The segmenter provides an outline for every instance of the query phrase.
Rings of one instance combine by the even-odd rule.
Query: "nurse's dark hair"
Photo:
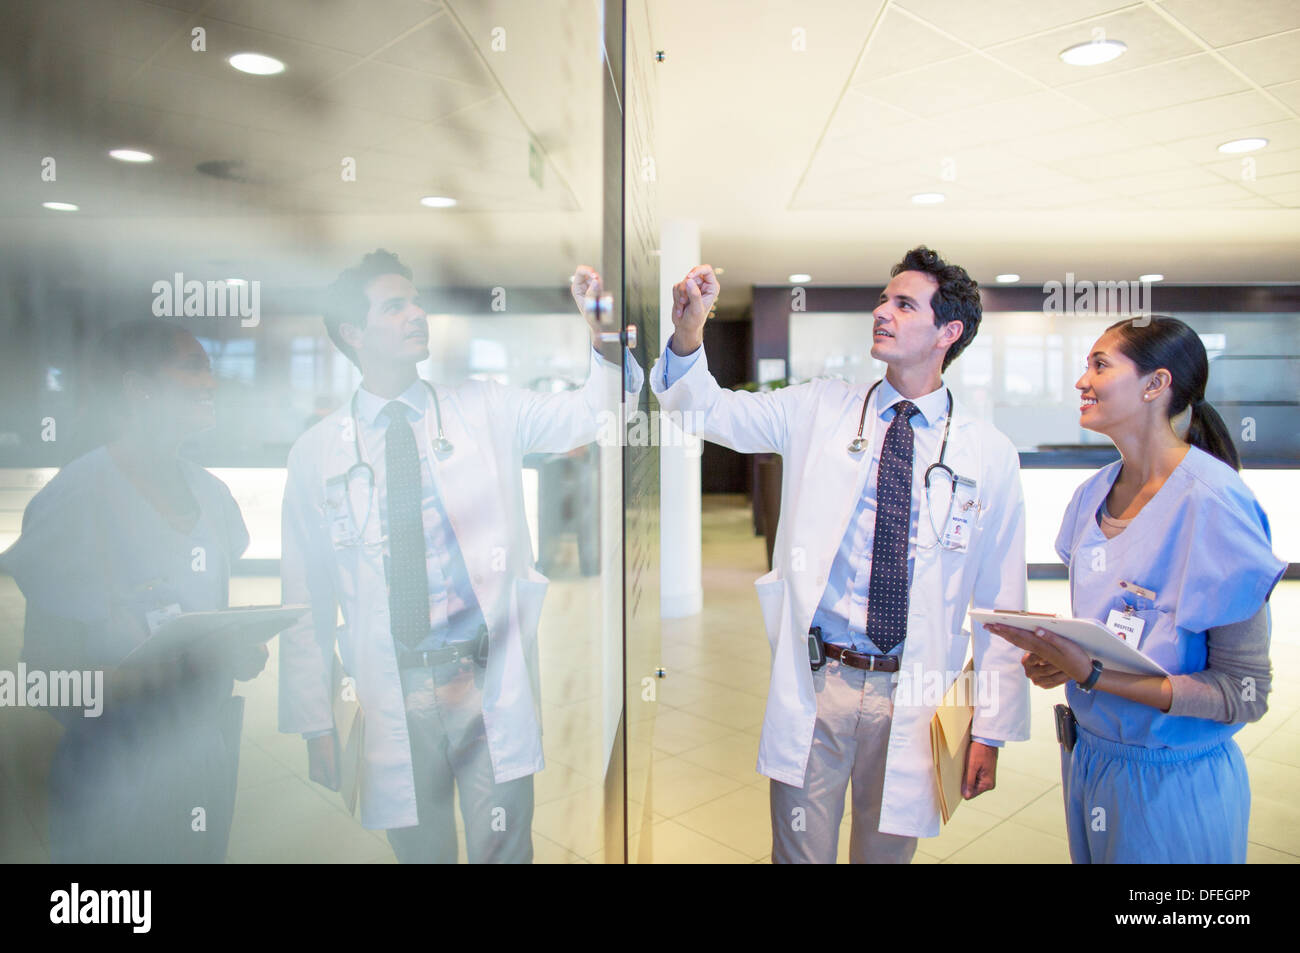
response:
[[[92,383],[88,415],[95,419],[95,428],[105,440],[114,436],[129,415],[125,379],[128,372],[152,376],[177,353],[178,342],[194,336],[189,330],[173,321],[159,318],[145,318],[123,323],[109,328],[100,336],[95,353],[96,359],[89,376]]]
[[[1169,414],[1170,418],[1182,413],[1190,404],[1192,411],[1186,441],[1239,470],[1240,458],[1223,419],[1205,399],[1209,370],[1208,356],[1200,338],[1192,328],[1177,318],[1157,315],[1144,318],[1125,319],[1112,325],[1107,331],[1117,331],[1120,351],[1137,365],[1140,375],[1149,374],[1162,367],[1171,375]]]
[[[400,262],[396,255],[384,249],[378,249],[365,255],[359,263],[343,271],[327,290],[323,303],[323,319],[329,337],[344,355],[359,368],[359,360],[355,350],[341,337],[340,326],[345,322],[361,329],[366,326],[370,303],[366,295],[366,287],[372,280],[383,275],[396,274],[409,280],[413,277],[411,269]]]
[[[962,321],[962,335],[946,350],[941,369],[946,370],[975,337],[982,317],[982,307],[978,284],[962,267],[945,262],[938,253],[923,245],[908,251],[900,262],[892,267],[891,278],[904,271],[919,271],[929,275],[938,283],[930,302],[936,326],[940,328],[954,320]]]

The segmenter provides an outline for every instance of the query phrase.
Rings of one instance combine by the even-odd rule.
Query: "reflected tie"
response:
[[[422,516],[422,494],[420,461],[414,433],[406,415],[406,405],[393,400],[382,411],[389,419],[385,442],[385,454],[389,548],[388,578],[391,633],[400,645],[413,647],[430,632],[430,609],[426,557]]]
[[[882,442],[876,497],[876,514],[868,597],[867,636],[883,653],[888,653],[905,639],[909,599],[907,562],[910,531],[913,457],[913,431],[909,420],[919,409],[913,404],[905,400],[894,404],[895,413]]]

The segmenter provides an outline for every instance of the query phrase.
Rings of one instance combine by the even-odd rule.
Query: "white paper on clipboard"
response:
[[[248,645],[267,641],[290,626],[310,609],[307,605],[253,606],[214,611],[182,613],[165,621],[153,635],[134,648],[120,664],[128,666],[143,665],[170,659],[206,642],[217,640]]]
[[[1141,675],[1169,675],[1164,668],[1118,637],[1096,620],[1017,612],[971,609],[969,613],[971,619],[981,624],[993,623],[1024,629],[1043,628],[1069,640],[1084,648],[1092,658],[1100,660],[1106,669]]]

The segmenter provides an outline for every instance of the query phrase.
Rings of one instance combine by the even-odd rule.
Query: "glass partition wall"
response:
[[[643,385],[647,327],[638,343],[623,329],[645,313],[650,247],[624,248],[624,12],[621,4],[577,0],[281,0],[275,4],[134,2],[13,4],[6,23],[0,331],[0,669],[24,697],[0,708],[0,860],[456,861],[619,862],[646,818],[653,706],[641,698],[657,662],[657,455],[643,448],[625,463],[626,413],[649,400]],[[650,859],[648,839],[632,841],[632,859]]]

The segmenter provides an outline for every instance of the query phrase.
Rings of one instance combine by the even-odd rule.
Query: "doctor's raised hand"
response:
[[[673,316],[674,332],[671,342],[672,352],[680,356],[686,356],[696,351],[703,344],[703,328],[720,292],[720,286],[712,267],[706,263],[693,267],[682,280],[673,286]]]

